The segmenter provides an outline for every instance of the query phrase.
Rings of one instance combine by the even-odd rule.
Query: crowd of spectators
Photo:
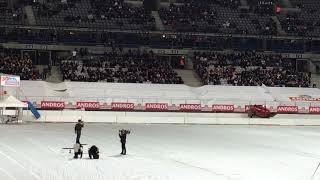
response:
[[[23,56],[16,54],[10,54],[1,52],[0,55],[0,73],[17,75],[20,76],[21,81],[22,80],[35,80],[40,78],[39,76],[39,72],[33,65],[31,58],[28,56]]]
[[[130,83],[146,83],[169,84],[181,84],[184,82],[182,80],[172,68],[168,62],[162,60],[151,52],[143,53],[130,51],[127,53],[116,53],[118,52],[107,53],[103,56],[92,57],[88,60],[82,61],[65,61],[61,63],[61,71],[63,76],[63,80],[80,81],[92,82],[103,81],[107,82]]]
[[[253,52],[231,53],[232,54],[216,53],[212,53],[195,53],[194,60],[194,68],[202,80],[203,84],[224,85],[247,86],[258,86],[263,84],[267,86],[290,87],[310,87],[311,79],[311,74],[306,72],[297,72],[295,60],[282,58],[281,55],[268,54],[264,54]]]

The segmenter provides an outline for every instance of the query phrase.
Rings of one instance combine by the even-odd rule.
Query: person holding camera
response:
[[[83,147],[80,143],[76,143],[75,145],[74,143],[74,159],[77,159],[80,155],[80,158],[82,158],[83,152]]]
[[[126,155],[126,140],[127,134],[130,134],[130,132],[131,131],[127,130],[121,129],[123,130],[119,130],[119,135],[121,144],[122,150],[121,154],[124,155]]]
[[[84,127],[84,123],[81,119],[80,117],[78,121],[77,123],[77,125],[76,123],[74,130],[75,128],[75,134],[77,135],[76,138],[76,143],[79,143],[80,145],[80,140],[82,128]]]

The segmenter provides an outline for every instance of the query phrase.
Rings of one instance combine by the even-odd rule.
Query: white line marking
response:
[[[1,168],[0,167],[0,171],[4,173],[2,174],[4,174],[9,177],[9,178],[13,180],[17,180],[15,177],[10,174],[5,170]]]
[[[0,155],[1,155],[8,159],[20,167],[28,172],[34,177],[38,180],[42,180],[40,177],[31,170],[31,171],[29,170],[24,166],[16,160],[10,156],[0,150]]]

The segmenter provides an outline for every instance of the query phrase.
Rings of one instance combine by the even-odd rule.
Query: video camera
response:
[[[123,134],[130,134],[130,130],[122,129],[118,131],[120,132],[118,133]]]

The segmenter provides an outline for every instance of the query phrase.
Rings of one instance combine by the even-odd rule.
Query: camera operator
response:
[[[89,157],[91,159],[99,159],[99,150],[97,146],[94,145],[90,147],[88,151]]]
[[[121,129],[123,130],[119,130],[119,135],[121,144],[122,150],[121,154],[124,155],[126,155],[126,140],[127,134],[130,134],[130,132],[131,131],[127,130]]]
[[[83,152],[83,147],[80,143],[76,143],[74,146],[74,158],[77,159],[78,157],[79,155],[81,159],[82,158]]]
[[[76,143],[80,143],[81,132],[83,127],[84,127],[84,123],[81,119],[80,117],[78,121],[77,123],[77,125],[76,123],[74,130],[75,128],[75,134],[77,135],[76,139]]]

